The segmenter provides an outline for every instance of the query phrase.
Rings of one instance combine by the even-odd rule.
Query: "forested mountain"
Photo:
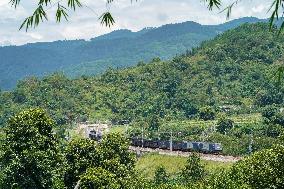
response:
[[[92,77],[85,76],[75,79],[70,79],[61,74],[55,74],[42,78],[28,78],[19,82],[16,88],[10,92],[2,92],[0,98],[0,112],[2,122],[12,112],[29,107],[41,107],[49,111],[59,124],[65,124],[71,121],[87,119],[92,120],[112,120],[116,122],[123,120],[136,121],[140,119],[176,119],[180,120],[189,119],[195,116],[201,108],[208,106],[217,111],[222,111],[220,107],[229,106],[233,114],[257,112],[264,106],[274,104],[283,105],[283,85],[276,86],[275,70],[283,59],[284,47],[284,35],[277,36],[275,31],[269,32],[267,24],[246,24],[242,26],[218,36],[213,40],[206,42],[184,55],[177,56],[168,62],[155,58],[147,64],[141,63],[134,67],[121,70],[110,69],[100,76]]]
[[[56,71],[62,71],[68,76],[92,75],[101,73],[110,67],[115,68],[121,68],[135,65],[140,61],[148,62],[154,57],[159,57],[164,60],[168,59],[178,54],[184,53],[187,50],[197,46],[203,41],[208,40],[225,31],[236,27],[247,22],[251,23],[265,21],[255,18],[243,18],[219,25],[203,25],[193,22],[186,22],[178,24],[170,24],[155,28],[146,28],[137,32],[133,32],[129,30],[119,30],[87,41],[83,40],[63,41],[59,41],[47,43],[37,43],[20,46],[9,46],[0,48],[0,88],[5,90],[13,88],[18,80],[28,76],[43,76]]]

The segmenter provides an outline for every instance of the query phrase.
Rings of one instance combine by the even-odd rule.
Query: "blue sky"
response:
[[[19,45],[32,42],[47,41],[70,39],[88,39],[118,29],[129,29],[136,31],[146,27],[151,27],[160,26],[169,23],[175,23],[187,21],[195,21],[202,24],[218,24],[226,21],[225,13],[219,13],[220,10],[208,11],[203,0],[143,0],[133,3],[129,0],[116,0],[114,4],[110,7],[106,7],[105,0],[81,0],[85,6],[75,12],[69,11],[70,18],[68,22],[63,22],[59,24],[55,23],[54,15],[55,7],[49,9],[47,12],[49,16],[49,21],[42,24],[37,29],[32,29],[28,32],[18,30],[24,18],[30,15],[34,8],[33,1],[24,0],[16,10],[8,4],[10,0],[0,0],[0,45]],[[232,19],[248,16],[253,16],[261,18],[265,18],[269,17],[268,9],[273,0],[242,0],[233,10],[231,18]],[[101,26],[98,20],[98,16],[109,8],[116,20],[115,26],[108,28]],[[227,5],[234,0],[223,0],[223,4]]]

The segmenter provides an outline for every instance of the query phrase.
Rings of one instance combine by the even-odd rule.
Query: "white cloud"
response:
[[[23,31],[17,31],[24,18],[31,14],[35,6],[33,1],[22,1],[22,5],[16,10],[8,4],[10,0],[0,0],[0,45],[11,44],[22,44],[30,42],[45,41],[50,41],[68,39],[77,39],[81,38],[88,39],[120,28],[129,29],[136,31],[146,27],[158,26],[169,23],[174,23],[186,21],[193,21],[205,24],[218,24],[226,21],[225,17],[225,13],[221,14],[219,10],[209,11],[204,3],[199,0],[141,0],[131,3],[131,0],[117,0],[109,7],[106,6],[105,0],[81,0],[86,7],[79,9],[75,12],[71,11],[70,14],[69,22],[63,22],[59,24],[55,23],[54,18],[55,7],[48,10],[49,17],[49,21],[42,24],[37,28],[27,33]],[[247,16],[254,16],[262,18],[270,17],[266,13],[272,1],[262,0],[253,0],[247,1],[242,0],[233,10],[231,19]],[[111,10],[116,20],[115,26],[110,29],[100,25],[98,18],[108,8]],[[227,5],[233,0],[224,0],[223,3]]]

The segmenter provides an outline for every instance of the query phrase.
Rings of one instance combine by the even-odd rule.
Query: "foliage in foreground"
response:
[[[167,175],[167,173],[160,170],[162,168],[157,169],[156,174],[161,174],[158,176],[154,176],[156,180],[158,177],[159,184],[158,187],[165,188],[185,188],[196,189],[200,188],[211,189],[256,189],[265,188],[269,189],[278,188],[283,188],[284,186],[283,177],[284,179],[284,172],[282,164],[284,163],[284,146],[279,145],[272,148],[264,150],[256,153],[236,163],[229,169],[222,169],[218,170],[213,173],[207,173],[202,175],[202,177],[197,176],[200,179],[194,179],[195,175],[200,175],[200,169],[202,169],[202,165],[201,167],[194,166],[199,163],[198,157],[194,155],[189,157],[188,161],[189,165],[186,166],[185,169],[189,174],[186,181],[177,179],[170,179],[164,180],[160,179],[160,175]],[[158,182],[154,179],[154,183]],[[184,171],[180,173],[183,175]]]
[[[60,169],[63,162],[62,159],[61,154],[58,148],[58,143],[53,134],[52,129],[54,125],[54,121],[47,116],[44,111],[37,109],[31,109],[22,112],[8,120],[8,125],[5,129],[6,138],[3,142],[3,153],[0,159],[0,173],[1,177],[0,182],[0,188],[6,189],[15,188],[27,188],[34,189],[55,188],[62,187],[62,183],[60,180]]]
[[[21,112],[10,119],[5,130],[4,142],[1,148],[1,161],[0,184],[1,188],[6,188],[33,189],[62,188],[66,187],[72,189],[79,182],[81,187],[86,189],[97,188],[131,188],[135,189],[142,188],[203,188],[212,189],[225,188],[223,189],[244,188],[250,189],[259,188],[282,188],[284,185],[283,179],[284,169],[282,165],[284,162],[284,146],[280,145],[274,146],[273,148],[260,151],[234,164],[232,168],[211,173],[205,171],[203,166],[200,162],[200,157],[195,154],[189,156],[186,165],[178,177],[174,178],[169,175],[162,166],[156,172],[154,180],[144,179],[140,174],[135,171],[135,159],[132,153],[128,152],[128,140],[121,135],[113,133],[105,136],[100,144],[88,139],[75,139],[69,142],[67,146],[62,150],[58,147],[60,142],[53,136],[52,128],[54,123],[41,109],[31,109]]]

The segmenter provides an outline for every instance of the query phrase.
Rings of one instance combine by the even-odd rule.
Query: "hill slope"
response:
[[[70,79],[60,74],[55,74],[42,79],[30,78],[20,82],[14,91],[8,92],[2,92],[0,98],[0,113],[3,121],[10,113],[26,107],[41,107],[48,110],[56,119],[59,124],[64,124],[70,121],[88,119],[110,119],[114,121],[147,119],[153,121],[160,119],[173,119],[184,120],[196,116],[198,111],[205,106],[209,106],[221,112],[220,107],[227,106],[231,107],[232,114],[258,112],[261,107],[271,104],[283,104],[284,94],[283,87],[276,87],[274,74],[277,67],[284,57],[284,35],[277,36],[275,31],[269,32],[267,24],[258,24],[250,25],[246,24],[233,30],[228,31],[211,41],[203,43],[200,47],[193,50],[191,54],[176,57],[172,60],[164,62],[156,59],[148,64],[143,64],[122,70],[109,70],[99,77],[81,77],[77,79]]]
[[[48,43],[41,43],[29,44],[22,46],[0,47],[0,73],[0,89],[12,89],[18,80],[28,76],[43,76],[56,71],[64,71],[67,75],[72,77],[84,75],[92,75],[101,73],[109,67],[118,68],[136,65],[140,61],[148,61],[155,57],[159,57],[164,60],[185,52],[186,50],[197,46],[203,41],[211,39],[218,34],[247,22],[252,23],[262,21],[256,18],[243,18],[223,24],[214,26],[201,25],[193,22],[188,22],[177,24],[170,24],[157,28],[147,28],[137,32],[132,32],[128,30],[119,30],[87,41],[83,40],[65,41],[59,41]]]

